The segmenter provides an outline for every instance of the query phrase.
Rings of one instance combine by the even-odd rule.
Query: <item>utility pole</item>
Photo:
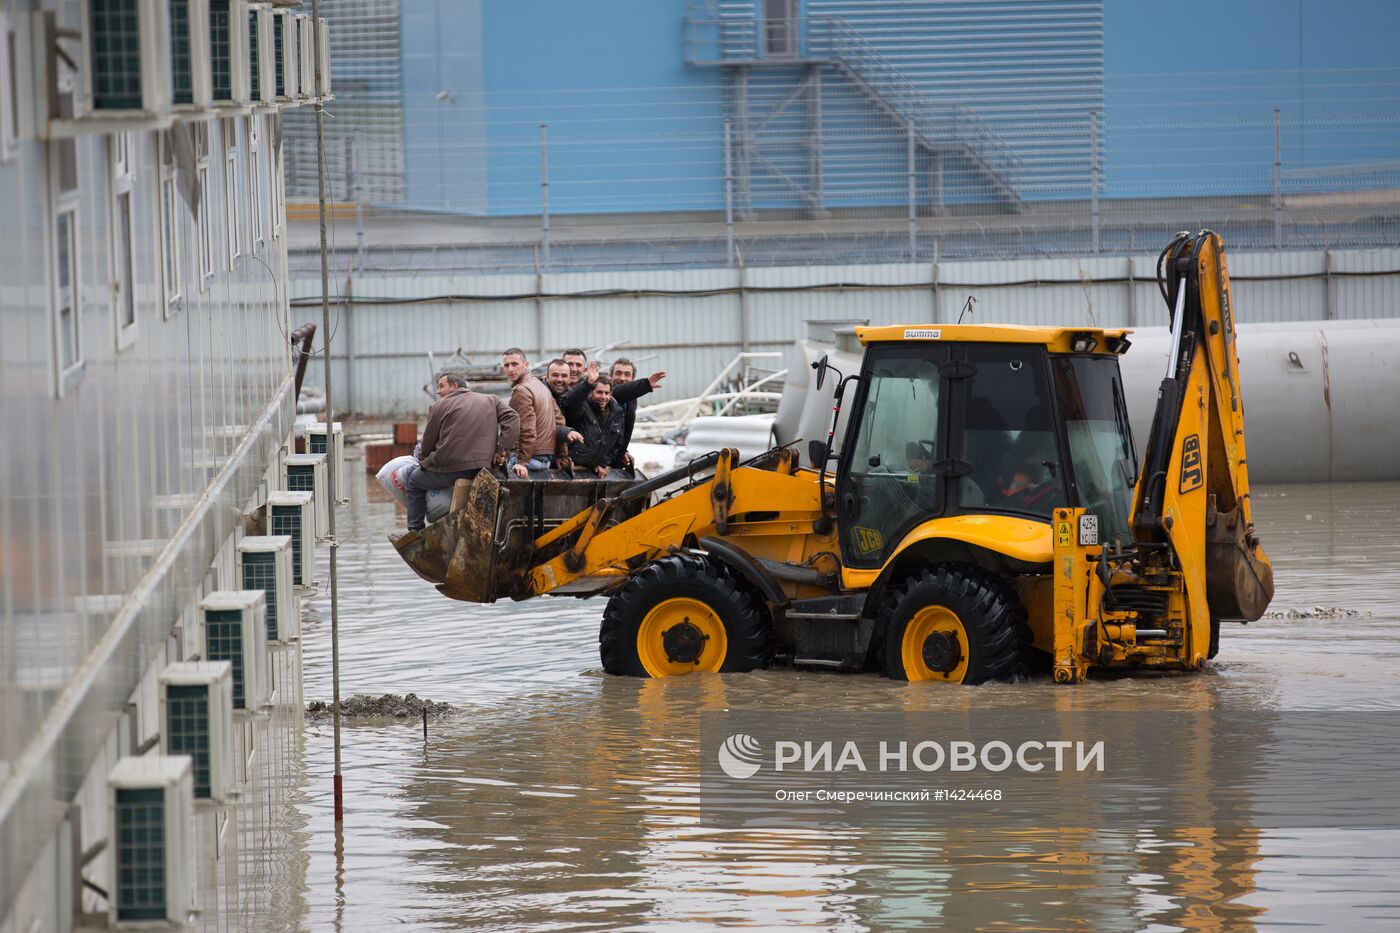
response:
[[[1277,106],[1274,110],[1274,162],[1273,185],[1274,239],[1275,249],[1282,249],[1282,210],[1281,187],[1281,111]]]
[[[541,194],[541,241],[543,260],[546,269],[550,264],[550,232],[549,209],[548,152],[547,123],[540,123]]]
[[[326,190],[326,172],[323,89],[325,85],[320,45],[322,41],[319,12],[320,0],[312,0],[314,79],[316,95],[315,108],[315,123],[317,162],[319,232],[324,378],[328,449],[333,449],[334,414],[332,386],[331,343],[332,331],[330,322]],[[338,614],[337,549],[335,503],[337,495],[336,482],[338,470],[327,470],[328,504],[329,578],[331,625],[333,739],[334,743],[334,776],[333,780],[334,820],[337,826],[343,822],[343,799]]]

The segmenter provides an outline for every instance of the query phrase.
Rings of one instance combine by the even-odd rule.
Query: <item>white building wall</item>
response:
[[[212,274],[200,275],[197,213],[178,197],[168,238],[161,234],[161,128],[148,124],[124,133],[129,174],[114,173],[112,132],[83,131],[72,145],[77,167],[76,262],[81,365],[59,374],[55,341],[56,155],[67,144],[20,134],[0,158],[0,438],[0,828],[0,932],[67,929],[77,910],[106,911],[102,897],[73,883],[75,857],[106,838],[106,775],[112,764],[160,730],[156,682],[164,662],[191,657],[202,650],[191,606],[216,584],[212,563],[242,533],[240,517],[263,497],[294,417],[286,301],[278,108],[236,109],[231,117],[184,123],[206,130]],[[120,326],[114,195],[129,189],[135,325]],[[29,4],[4,4],[20,55],[15,73],[25,78],[32,59]],[[182,301],[167,303],[161,267],[165,242],[178,243]],[[110,891],[110,859],[99,855],[81,874]],[[238,869],[218,883],[251,888],[252,879],[238,874],[256,861],[233,858]],[[263,802],[257,839],[267,841],[275,808]],[[175,170],[182,188],[200,173],[192,161]],[[64,0],[54,4],[74,23],[81,5]],[[211,929],[228,920],[212,909],[200,921]],[[26,78],[13,88],[20,101],[35,90]],[[299,687],[285,715],[300,715]]]

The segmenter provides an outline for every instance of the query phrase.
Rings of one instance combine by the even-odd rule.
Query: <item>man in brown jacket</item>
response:
[[[513,387],[509,404],[520,418],[520,437],[507,466],[517,477],[527,478],[530,470],[545,470],[554,465],[553,461],[564,427],[564,417],[548,386],[531,373],[529,363],[524,351],[516,346],[504,351],[502,369]]]
[[[445,372],[438,375],[437,386],[439,401],[431,406],[420,444],[419,465],[404,478],[409,531],[421,530],[425,524],[427,490],[451,488],[457,479],[472,477],[498,457],[503,461],[506,453],[516,447],[520,426],[519,416],[502,399],[469,391],[464,376],[454,372]]]

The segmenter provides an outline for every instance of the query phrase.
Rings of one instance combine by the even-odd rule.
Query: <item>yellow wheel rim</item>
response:
[[[637,633],[637,653],[643,667],[650,677],[674,676],[699,671],[716,672],[720,670],[727,654],[727,638],[722,620],[710,606],[700,600],[689,598],[672,598],[658,603],[643,619]]]
[[[961,683],[966,675],[969,663],[969,645],[966,630],[957,614],[944,606],[929,606],[917,611],[905,627],[901,645],[901,658],[908,681],[940,681]],[[931,656],[937,666],[929,664]]]

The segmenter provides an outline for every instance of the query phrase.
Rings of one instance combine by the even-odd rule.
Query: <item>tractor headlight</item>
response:
[[[1097,339],[1090,335],[1083,334],[1075,336],[1072,340],[1071,345],[1073,352],[1078,353],[1088,353],[1093,351],[1097,345]]]

